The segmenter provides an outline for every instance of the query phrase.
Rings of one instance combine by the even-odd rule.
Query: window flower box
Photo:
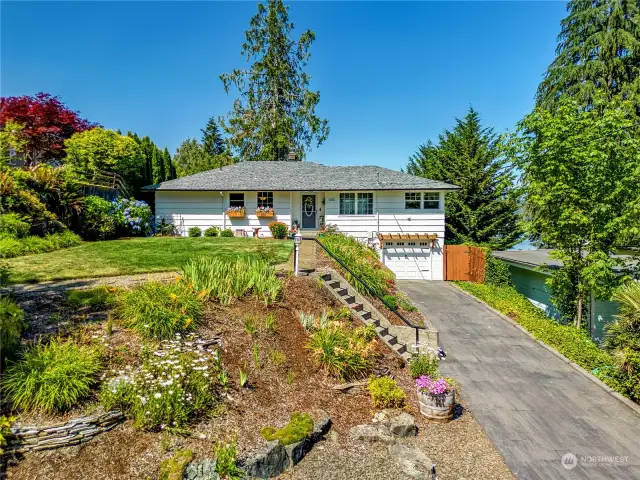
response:
[[[243,207],[229,207],[226,212],[229,217],[236,218],[241,218],[245,217],[245,208]]]
[[[269,207],[258,207],[256,211],[256,215],[257,217],[270,218],[274,217],[275,213],[273,208]]]

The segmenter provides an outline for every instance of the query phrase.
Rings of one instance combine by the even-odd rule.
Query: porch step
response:
[[[397,343],[397,337],[393,336],[395,335],[388,334],[383,337],[383,340],[390,345],[395,346]]]
[[[341,296],[343,297],[348,295],[348,289],[339,287],[340,288],[336,289],[336,293]]]
[[[345,302],[350,305],[354,303],[355,303],[356,300],[354,296],[345,296],[347,297],[343,297]]]
[[[358,313],[362,319],[366,321],[371,319],[372,315],[371,312],[366,311],[362,311]]]
[[[401,343],[396,343],[392,345],[392,347],[397,353],[401,354],[401,355],[407,351],[406,345],[405,345]]]
[[[340,288],[341,286],[340,282],[338,281],[334,281],[330,283],[329,282],[329,286],[334,289]]]
[[[388,334],[388,330],[387,327],[382,326],[378,325],[380,326],[375,327],[376,332],[380,337],[384,339],[384,337]]]

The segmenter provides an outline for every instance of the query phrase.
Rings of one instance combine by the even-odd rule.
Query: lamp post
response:
[[[294,236],[294,272],[295,276],[298,276],[299,266],[299,255],[300,245],[302,241],[302,236],[298,230]]]

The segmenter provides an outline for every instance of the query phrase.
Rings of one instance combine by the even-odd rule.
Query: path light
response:
[[[295,276],[298,276],[299,264],[299,253],[300,245],[302,241],[302,236],[298,230],[294,236],[294,246],[295,244],[294,253],[294,272]]]

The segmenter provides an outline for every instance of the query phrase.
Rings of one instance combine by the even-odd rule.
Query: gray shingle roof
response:
[[[432,180],[376,166],[327,166],[311,162],[291,161],[247,161],[145,187],[148,190],[187,191],[207,190],[212,191],[259,191],[263,190],[276,191],[354,190],[458,190],[456,186],[439,181]]]

